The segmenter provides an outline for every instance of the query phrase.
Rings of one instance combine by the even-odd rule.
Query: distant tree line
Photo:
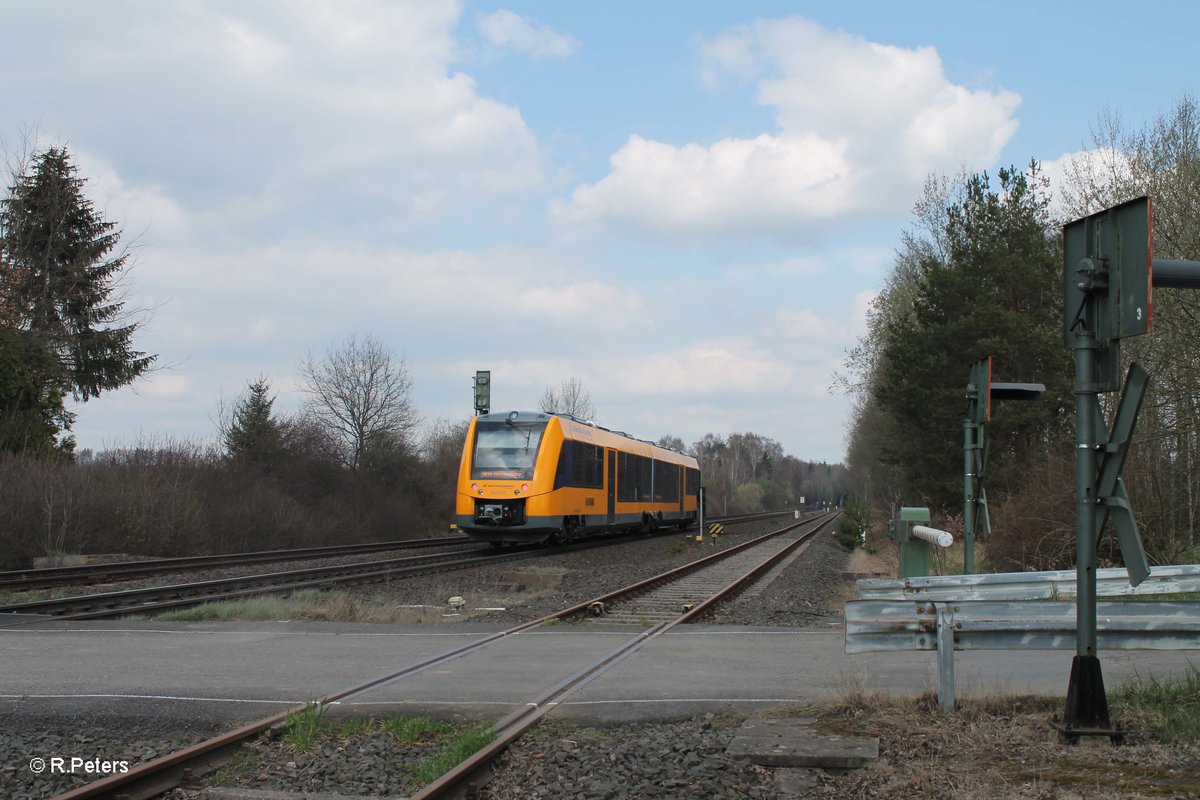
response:
[[[893,269],[870,311],[868,331],[850,355],[842,382],[856,403],[846,459],[855,489],[886,519],[898,505],[931,505],[946,519],[961,518],[962,432],[968,367],[974,360],[992,355],[995,381],[1042,382],[1048,388],[1041,402],[996,404],[987,430],[992,449],[986,478],[994,536],[986,551],[995,569],[1070,567],[1074,556],[1074,420],[1072,355],[1063,342],[1062,224],[1146,193],[1154,198],[1154,256],[1200,260],[1200,114],[1194,100],[1185,96],[1173,111],[1137,131],[1127,131],[1113,115],[1100,118],[1092,151],[1073,159],[1056,207],[1039,163],[980,174],[930,178],[914,210],[914,222],[899,243]],[[1156,564],[1197,557],[1200,508],[1200,427],[1195,410],[1200,400],[1200,299],[1195,292],[1157,289],[1154,293],[1154,329],[1151,335],[1126,341],[1122,357],[1146,364],[1153,377],[1125,475],[1146,548]],[[1101,554],[1111,563],[1120,562],[1112,537],[1105,538]]]

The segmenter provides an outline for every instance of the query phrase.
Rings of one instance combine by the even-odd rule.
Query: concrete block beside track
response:
[[[879,742],[878,738],[864,739],[822,734],[813,729],[813,719],[798,717],[794,718],[752,718],[743,723],[726,749],[730,756],[764,766],[818,768],[829,770],[840,770],[861,768],[878,760]]]

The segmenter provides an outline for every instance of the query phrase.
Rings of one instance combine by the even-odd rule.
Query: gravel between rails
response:
[[[460,622],[468,621],[512,624],[532,620],[601,596],[616,588],[637,582],[781,527],[779,522],[754,522],[728,528],[713,546],[707,536],[703,544],[681,534],[671,533],[637,540],[616,546],[553,554],[529,560],[438,575],[420,576],[390,583],[346,589],[356,601],[364,606],[426,604],[432,609],[424,621]],[[733,625],[823,628],[840,623],[842,595],[849,554],[823,531],[798,554],[770,574],[768,587],[750,593],[717,611],[709,621]],[[462,596],[467,602],[461,614],[445,617],[446,601],[451,596]],[[503,611],[480,610],[503,607]]]
[[[0,733],[0,796],[14,799],[43,798],[75,788],[119,771],[121,762],[134,766],[214,736],[230,728],[191,719],[166,719],[159,717],[108,717],[92,715],[46,716],[34,709],[22,710],[7,703]],[[62,767],[52,762],[53,757],[63,759]],[[71,758],[80,759],[83,763],[72,764]],[[34,759],[42,759],[41,764],[33,764]]]

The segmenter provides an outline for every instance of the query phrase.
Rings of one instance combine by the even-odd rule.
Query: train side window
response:
[[[557,489],[574,485],[572,481],[574,470],[576,443],[571,440],[563,439],[555,479],[554,487]]]
[[[634,502],[639,499],[640,479],[640,473],[638,467],[638,456],[622,452],[618,454],[618,475],[617,500],[623,502]]]
[[[622,502],[652,502],[656,494],[666,489],[656,489],[655,463],[653,459],[628,453],[619,453],[618,458],[618,500]]]
[[[557,467],[555,482],[555,488],[573,487],[598,489],[603,487],[603,449],[597,446],[572,440],[564,440]]]
[[[700,485],[700,474],[699,470],[691,468],[686,468],[686,480],[685,495],[692,496],[698,494]]]
[[[582,481],[579,485],[585,488],[603,488],[603,452],[599,446],[583,444],[580,447],[581,453],[578,459],[583,465]]]
[[[653,464],[654,472],[654,485],[655,501],[660,502],[677,502],[679,498],[679,469],[677,465],[655,460]]]

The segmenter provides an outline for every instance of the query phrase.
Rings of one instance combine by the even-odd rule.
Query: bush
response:
[[[429,469],[414,455],[405,470],[393,463],[380,474],[349,470],[330,460],[320,438],[297,423],[287,428],[287,457],[268,472],[231,460],[205,446],[190,442],[162,441],[92,454],[85,451],[76,462],[0,453],[0,536],[7,545],[0,554],[0,569],[27,568],[35,556],[56,553],[113,553],[167,557],[414,538],[443,532],[452,512],[454,472],[443,452],[439,469]]]

